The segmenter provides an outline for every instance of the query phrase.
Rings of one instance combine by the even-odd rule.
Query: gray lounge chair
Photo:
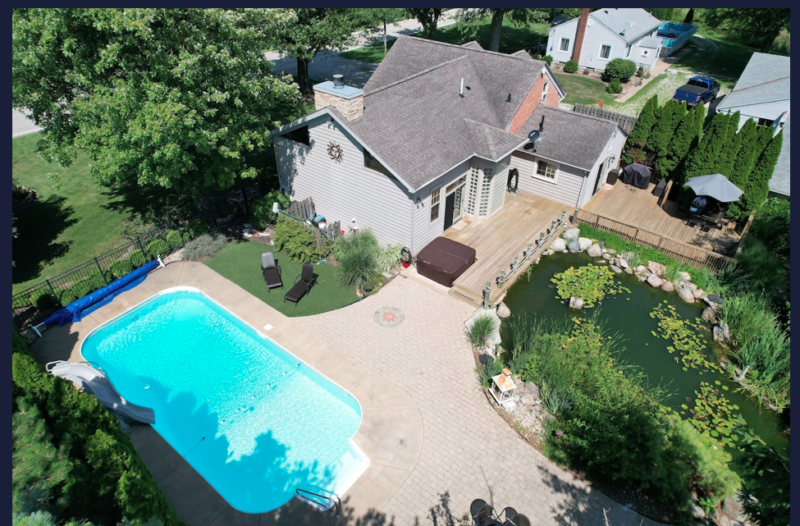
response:
[[[313,272],[314,266],[306,263],[303,266],[301,274],[295,279],[295,283],[288,293],[286,293],[284,297],[284,302],[287,300],[291,301],[297,304],[303,296],[309,293],[310,289],[316,281],[316,277]]]
[[[263,277],[268,288],[268,293],[272,288],[276,288],[278,287],[283,288],[281,272],[272,252],[268,251],[261,254],[261,265]]]

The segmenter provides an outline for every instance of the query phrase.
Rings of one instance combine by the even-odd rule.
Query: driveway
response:
[[[325,341],[330,347],[340,350],[377,373],[386,376],[413,397],[422,416],[424,440],[419,460],[411,473],[380,511],[397,525],[427,524],[452,526],[468,510],[472,499],[482,498],[499,510],[509,505],[539,525],[605,525],[603,510],[608,510],[608,521],[615,526],[640,526],[641,516],[621,506],[553,464],[516,433],[489,404],[477,380],[473,355],[464,333],[463,323],[476,311],[471,306],[415,280],[401,275],[385,286],[379,293],[351,306],[324,314],[296,319],[298,323]],[[405,317],[397,316],[392,327],[382,326],[375,320],[384,307],[398,308]],[[643,524],[658,524],[644,519]]]
[[[16,109],[12,109],[12,138],[23,135],[36,132],[42,129],[26,116],[26,114]]]

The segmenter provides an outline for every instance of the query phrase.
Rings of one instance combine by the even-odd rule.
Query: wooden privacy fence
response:
[[[629,134],[636,123],[637,117],[622,114],[602,109],[596,106],[590,106],[579,104],[575,104],[573,108],[573,112],[589,116],[610,120],[617,123],[625,132]]]
[[[655,249],[670,256],[677,261],[698,268],[707,267],[717,271],[721,270],[731,264],[735,264],[735,259],[702,248],[683,243],[650,231],[632,226],[604,216],[578,208],[575,213],[574,218],[576,224],[584,223],[604,231],[612,232],[629,241]]]
[[[282,212],[294,219],[310,224],[321,233],[327,237],[334,240],[341,235],[341,227],[339,221],[331,222],[326,221],[324,228],[320,228],[318,224],[313,224],[310,218],[317,212],[312,198],[308,197],[302,201],[292,201],[285,211]]]

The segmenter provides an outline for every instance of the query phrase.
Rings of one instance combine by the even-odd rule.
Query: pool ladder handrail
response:
[[[299,499],[304,501],[312,505],[319,506],[326,510],[329,513],[333,514],[337,518],[341,517],[341,502],[337,494],[332,494],[333,496],[324,495],[300,488],[296,488],[296,494]],[[323,503],[319,502],[305,494],[320,498],[330,502],[331,504],[327,506]]]

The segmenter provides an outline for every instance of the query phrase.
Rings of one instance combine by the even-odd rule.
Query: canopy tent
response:
[[[687,181],[686,186],[690,188],[699,196],[708,196],[720,202],[730,202],[737,201],[744,192],[733,184],[722,174],[711,174],[692,178]]]

